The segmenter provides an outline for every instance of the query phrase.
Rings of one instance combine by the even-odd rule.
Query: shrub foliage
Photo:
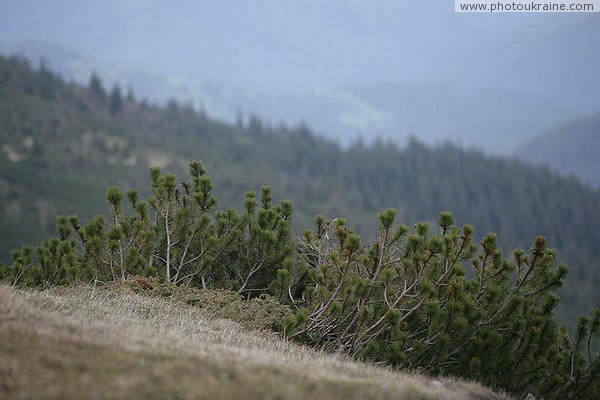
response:
[[[379,231],[373,242],[364,243],[343,219],[315,218],[315,229],[306,231],[294,244],[291,224],[293,209],[289,200],[274,206],[270,187],[263,187],[259,199],[253,191],[246,194],[242,213],[233,209],[217,211],[212,182],[199,160],[190,162],[190,180],[179,185],[174,174],[164,174],[157,168],[151,168],[151,198],[141,202],[136,189],[123,193],[116,187],[107,188],[108,217],[99,216],[82,225],[77,216],[58,216],[57,235],[34,248],[25,246],[13,251],[11,265],[0,265],[0,280],[16,286],[46,287],[77,282],[126,280],[133,275],[150,276],[169,285],[229,289],[251,300],[267,293],[294,310],[294,314],[280,314],[280,323],[273,322],[288,338],[331,351],[341,351],[359,358],[409,369],[472,379],[517,395],[532,394],[546,398],[591,398],[600,396],[600,360],[596,344],[600,330],[600,309],[591,318],[581,317],[574,335],[569,335],[566,327],[557,327],[554,311],[560,299],[555,294],[568,273],[567,265],[555,265],[556,251],[548,248],[545,237],[537,237],[530,251],[515,250],[511,259],[503,257],[493,233],[487,234],[479,244],[475,243],[473,226],[457,227],[451,212],[441,212],[436,228],[422,222],[411,228],[395,223],[396,211],[390,209],[379,214]]]
[[[315,230],[305,232],[298,246],[298,269],[278,271],[282,288],[278,293],[296,307],[297,313],[285,321],[286,335],[326,349],[343,351],[361,358],[409,369],[423,370],[433,374],[453,375],[480,381],[516,394],[534,393],[547,398],[587,397],[599,390],[597,379],[600,363],[598,356],[592,356],[591,340],[598,335],[600,309],[592,320],[582,317],[574,339],[570,339],[565,329],[557,330],[554,312],[559,300],[553,290],[561,286],[568,271],[567,265],[555,266],[556,251],[547,248],[545,237],[538,237],[529,252],[514,251],[514,260],[503,258],[494,234],[487,234],[478,246],[473,242],[473,228],[468,225],[458,229],[450,212],[441,213],[438,223],[438,232],[429,235],[430,225],[421,222],[410,229],[403,225],[394,226],[395,210],[388,210],[379,214],[380,229],[376,240],[368,245],[362,245],[358,236],[341,220],[326,220],[318,215]],[[581,350],[587,348],[585,358]]]

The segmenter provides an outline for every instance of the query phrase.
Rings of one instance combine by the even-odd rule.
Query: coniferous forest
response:
[[[413,139],[404,149],[381,141],[368,146],[358,142],[346,149],[316,136],[305,126],[272,125],[254,116],[241,117],[236,125],[219,122],[185,104],[154,105],[117,86],[109,88],[94,74],[86,86],[67,82],[42,65],[33,67],[23,58],[0,58],[0,190],[1,279],[18,287],[46,287],[81,282],[109,282],[139,275],[168,284],[232,290],[248,299],[269,295],[290,308],[291,312],[276,328],[286,337],[318,348],[343,352],[363,360],[436,374],[468,378],[522,397],[528,393],[545,398],[592,398],[600,393],[600,362],[595,341],[600,328],[599,295],[595,289],[600,282],[599,254],[600,194],[572,178],[560,177],[544,169],[447,144],[431,148]]]

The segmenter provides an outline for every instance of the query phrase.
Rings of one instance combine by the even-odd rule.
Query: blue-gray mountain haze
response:
[[[170,98],[191,102],[213,116],[232,121],[240,114],[246,118],[253,113],[274,124],[306,122],[312,129],[346,145],[360,138],[368,142],[378,138],[402,143],[411,135],[429,143],[450,141],[500,154],[518,153],[519,146],[544,131],[572,119],[600,112],[600,14],[454,14],[452,2],[412,0],[278,1],[198,1],[110,0],[99,2],[63,0],[51,1],[34,0],[0,4],[0,49],[5,54],[22,53],[37,63],[40,59],[66,77],[85,82],[95,69],[108,86],[116,82],[153,102],[163,102]]]

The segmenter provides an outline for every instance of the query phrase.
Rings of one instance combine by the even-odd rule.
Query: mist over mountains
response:
[[[164,102],[169,98],[188,101],[218,118],[233,122],[240,112],[245,118],[254,113],[273,124],[305,122],[317,132],[347,145],[360,138],[368,142],[381,137],[401,144],[412,135],[427,143],[453,142],[504,154],[546,129],[573,118],[600,111],[600,76],[600,50],[595,39],[600,37],[600,20],[597,14],[546,14],[472,15],[455,13],[448,7],[432,1],[368,2],[355,0],[342,2],[259,1],[255,2],[225,1],[217,4],[180,1],[161,4],[155,1],[107,2],[87,4],[72,1],[15,3],[0,5],[0,49],[4,54],[23,53],[35,62],[41,58],[65,77],[84,82],[95,69],[105,82],[116,82],[153,101]]]
[[[565,175],[575,175],[582,181],[595,188],[600,189],[600,138],[600,114],[594,115],[568,121],[547,131],[542,134],[531,139],[514,150],[513,155],[518,158],[531,164],[547,166]]]

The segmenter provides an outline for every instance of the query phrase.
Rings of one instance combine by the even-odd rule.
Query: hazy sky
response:
[[[88,52],[100,59],[163,72],[194,73],[247,85],[299,87],[319,83],[341,83],[371,81],[398,81],[419,82],[468,80],[473,64],[482,64],[498,47],[505,51],[510,42],[521,47],[523,40],[533,40],[581,16],[540,14],[480,14],[454,13],[452,0],[394,0],[363,1],[359,0],[193,1],[112,0],[98,1],[28,1],[0,4],[0,31],[5,42],[38,40],[60,44],[81,52]],[[495,54],[506,58],[511,54]]]

